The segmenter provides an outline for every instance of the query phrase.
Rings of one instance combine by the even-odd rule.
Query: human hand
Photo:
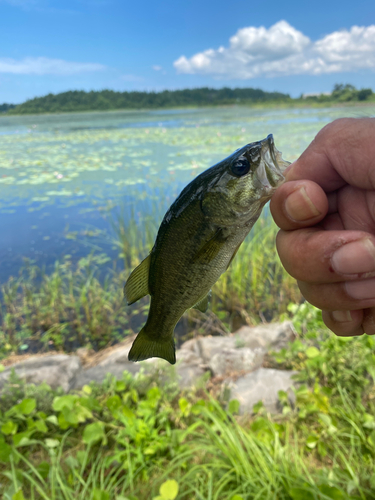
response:
[[[281,228],[277,237],[277,247],[280,258],[286,270],[295,278],[304,297],[311,303],[322,310],[324,323],[337,335],[350,336],[375,333],[375,118],[346,118],[334,121],[322,129],[297,161],[288,168],[285,175],[287,182],[278,188],[271,200],[271,212],[276,223]]]

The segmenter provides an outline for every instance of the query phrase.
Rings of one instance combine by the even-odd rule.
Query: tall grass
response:
[[[120,213],[112,222],[114,230],[113,244],[118,248],[119,257],[123,262],[124,268],[109,267],[110,259],[106,254],[91,254],[74,265],[69,255],[61,262],[56,262],[53,272],[48,275],[28,261],[17,277],[10,278],[1,288],[3,300],[0,310],[0,356],[12,352],[58,349],[72,350],[86,345],[95,349],[99,349],[123,339],[126,335],[136,333],[142,325],[148,310],[148,298],[143,299],[130,308],[123,301],[123,286],[132,269],[137,266],[153,247],[159,221],[154,216],[138,217],[133,213],[127,217]],[[258,222],[239,250],[228,270],[214,286],[211,310],[218,318],[213,317],[210,311],[206,316],[192,311],[187,314],[190,331],[198,330],[202,333],[214,333],[234,329],[243,324],[255,324],[265,320],[270,321],[285,313],[288,303],[300,301],[300,294],[293,279],[285,272],[279,260],[275,247],[277,229],[269,215],[265,215]],[[105,279],[99,279],[107,265],[107,275]]]
[[[93,397],[86,394],[75,400],[76,408],[83,404],[92,414],[85,417],[94,424],[81,423],[77,433],[72,422],[69,431],[57,415],[61,428],[54,426],[40,439],[25,439],[22,446],[10,446],[8,458],[4,461],[4,453],[0,453],[0,474],[4,481],[2,498],[12,500],[17,491],[23,491],[24,498],[50,500],[77,500],[84,499],[121,500],[125,499],[146,500],[155,498],[160,485],[166,480],[175,479],[179,486],[178,500],[230,500],[236,495],[245,500],[304,500],[369,499],[375,496],[375,444],[372,440],[371,430],[363,417],[364,409],[354,402],[344,387],[339,387],[339,396],[327,401],[326,410],[318,412],[316,405],[324,393],[324,387],[308,392],[309,404],[302,404],[307,389],[298,390],[296,408],[283,416],[272,417],[262,411],[254,416],[240,419],[210,397],[199,399],[193,395],[177,399],[152,389],[143,394],[117,381],[106,396]],[[311,445],[313,432],[319,432],[319,426],[326,432],[326,453],[320,453]],[[13,413],[8,410],[8,418],[19,423],[20,416],[13,406]],[[38,415],[34,410],[27,420],[37,421]],[[48,410],[50,422],[58,412]],[[75,408],[70,405],[70,411],[66,405],[65,418]],[[62,399],[55,399],[53,405],[56,410]],[[313,414],[317,422],[307,424]],[[98,436],[93,435],[93,427]]]

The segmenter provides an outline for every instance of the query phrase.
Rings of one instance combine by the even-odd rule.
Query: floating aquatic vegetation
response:
[[[111,113],[102,113],[68,116],[37,116],[32,126],[15,128],[0,136],[0,210],[11,214],[21,205],[26,206],[29,213],[39,211],[49,205],[68,208],[77,205],[76,220],[83,220],[85,214],[90,214],[92,222],[114,206],[131,205],[141,212],[150,213],[149,201],[159,202],[167,198],[172,202],[179,192],[192,178],[242,145],[273,133],[284,156],[290,160],[296,159],[318,131],[328,122],[341,116],[355,116],[359,112],[354,108],[264,110],[242,107],[229,107],[220,109],[201,109],[193,113],[177,112],[171,115],[142,112],[130,116]],[[374,107],[363,107],[360,114],[374,114]],[[0,116],[0,129],[6,131],[5,118]],[[13,123],[22,124],[28,118],[16,117]]]

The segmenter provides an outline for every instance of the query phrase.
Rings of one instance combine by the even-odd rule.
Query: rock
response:
[[[91,358],[95,355],[95,351],[92,349],[90,349],[83,347],[79,348],[75,351],[75,353],[80,359],[83,366],[89,363]]]
[[[114,376],[118,379],[121,379],[124,371],[129,371],[121,364],[110,366],[97,366],[89,368],[80,372],[75,379],[72,389],[80,390],[84,385],[88,385],[92,382],[101,383],[104,381],[108,374]],[[131,373],[136,374],[140,369],[139,364],[136,364],[136,369]]]
[[[178,352],[181,350],[191,351],[195,353],[196,355],[200,356],[200,349],[198,345],[198,339],[200,339],[200,337],[195,337],[184,342],[181,346],[179,351],[176,352]]]
[[[107,375],[110,374],[120,379],[125,371],[129,372],[133,375],[137,374],[140,370],[141,366],[140,363],[135,363],[128,360],[128,354],[131,347],[131,343],[117,347],[101,358],[97,365],[81,371],[77,376],[74,382],[73,389],[80,389],[85,385],[89,385],[91,381],[99,383],[103,382]]]
[[[29,358],[24,361],[19,362],[8,367],[0,374],[0,390],[2,389],[6,381],[9,377],[13,368],[17,376],[28,383],[38,384],[45,382],[54,389],[61,386],[65,392],[68,392],[74,384],[74,380],[81,368],[81,362],[78,356],[71,356],[63,354],[56,354],[58,355],[38,356]]]
[[[296,382],[291,377],[298,372],[292,371],[260,368],[253,372],[249,373],[233,382],[227,383],[230,390],[230,400],[237,399],[240,403],[240,414],[252,413],[253,406],[260,401],[262,401],[267,411],[274,413],[280,412],[278,397],[278,391],[282,390],[290,393],[292,387],[296,386]]]
[[[287,345],[288,342],[294,340],[295,336],[295,332],[291,321],[286,321],[282,323],[273,323],[260,325],[253,327],[243,326],[233,334],[235,341],[237,347],[262,348],[266,350],[279,350]]]
[[[127,344],[127,345],[116,348],[111,351],[103,358],[98,362],[97,366],[105,367],[106,366],[112,366],[115,364],[134,366],[134,362],[128,361],[128,354],[131,348],[131,344]]]
[[[204,363],[209,364],[216,354],[219,354],[226,350],[244,348],[257,349],[263,349],[265,353],[268,350],[278,350],[285,346],[288,342],[294,339],[295,335],[293,327],[291,322],[286,321],[282,323],[275,323],[260,325],[253,327],[244,326],[229,336],[208,336],[191,339],[183,344],[180,349],[189,350],[201,357]]]
[[[252,371],[259,368],[262,364],[264,359],[265,351],[259,348],[254,349],[246,348],[227,348],[215,354],[209,362],[208,365],[215,376],[221,376],[235,372],[246,371]]]
[[[219,354],[228,349],[235,349],[235,341],[233,336],[207,336],[205,337],[198,337],[196,340],[196,345],[194,350],[202,359],[203,363],[209,364],[210,362],[216,354]],[[184,348],[184,345],[181,347]]]
[[[204,374],[207,370],[207,368],[202,362],[202,358],[193,351],[188,349],[179,349],[176,354],[177,357],[176,372],[180,389],[192,387]]]

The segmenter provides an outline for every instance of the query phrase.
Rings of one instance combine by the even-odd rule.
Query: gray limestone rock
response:
[[[287,345],[287,343],[295,338],[295,332],[291,321],[286,321],[282,323],[273,323],[260,325],[253,327],[243,326],[233,334],[236,344],[241,347],[258,348],[262,348],[266,350],[279,350]]]
[[[185,342],[180,349],[189,350],[202,358],[203,363],[209,364],[216,354],[220,354],[224,351],[234,349],[246,348],[255,349],[261,349],[265,352],[268,350],[278,350],[285,346],[288,342],[294,339],[295,333],[291,322],[287,321],[281,323],[275,323],[260,325],[253,327],[244,326],[234,333],[227,336],[214,336],[198,337]]]
[[[254,349],[246,348],[227,348],[215,354],[209,362],[208,365],[215,376],[221,376],[235,372],[246,371],[252,371],[260,367],[263,363],[265,351],[259,348]]]
[[[273,369],[260,368],[253,372],[249,373],[233,382],[228,382],[228,387],[230,391],[230,400],[237,399],[240,403],[240,414],[252,413],[253,406],[261,400],[268,412],[275,413],[280,412],[278,397],[278,391],[282,390],[286,392],[290,393],[293,386],[296,386],[296,382],[291,377],[298,372]]]
[[[176,370],[178,381],[180,388],[185,388],[192,387],[204,374],[207,370],[207,367],[202,363],[202,359],[198,356],[192,351],[187,349],[179,349],[176,354],[177,359]]]
[[[118,379],[121,379],[124,371],[130,371],[128,368],[121,364],[114,364],[111,366],[95,366],[81,371],[76,377],[72,389],[81,389],[84,385],[88,385],[92,382],[101,383],[104,381],[108,374],[114,376]],[[140,368],[139,363],[135,364],[134,368],[132,372],[133,375],[138,372],[139,372]]]
[[[195,351],[202,359],[204,363],[209,364],[215,355],[221,353],[225,350],[232,349],[236,348],[235,341],[233,336],[208,336],[206,337],[198,337],[196,340],[196,344]],[[184,348],[184,345],[181,347]]]
[[[74,383],[74,389],[80,389],[85,385],[89,385],[91,381],[99,383],[103,382],[108,373],[121,379],[124,371],[129,372],[134,375],[140,371],[141,363],[135,363],[128,360],[128,354],[132,344],[124,345],[120,346],[112,350],[101,359],[96,366],[90,367],[81,371],[77,376]]]
[[[17,376],[29,383],[38,384],[45,382],[53,388],[62,387],[65,392],[69,391],[74,384],[74,380],[81,368],[81,362],[79,357],[62,354],[56,354],[58,355],[40,356],[32,357],[8,367],[0,374],[0,390],[2,389],[6,381],[9,377],[13,368]]]

